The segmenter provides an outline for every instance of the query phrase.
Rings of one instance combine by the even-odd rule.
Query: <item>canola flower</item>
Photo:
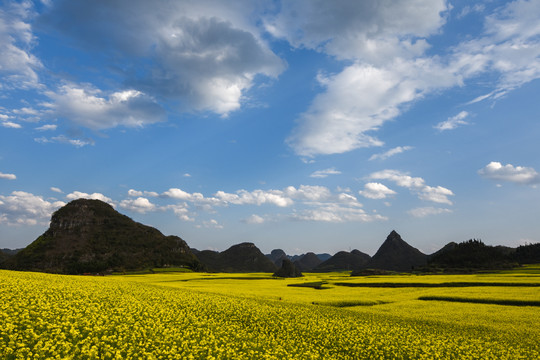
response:
[[[189,289],[161,286],[133,281],[125,277],[82,277],[20,272],[0,271],[0,358],[5,359],[453,359],[535,359],[540,357],[538,339],[513,336],[511,331],[485,333],[485,328],[455,324],[439,324],[434,322],[325,306],[206,293]],[[275,286],[282,286],[278,281],[274,281]]]

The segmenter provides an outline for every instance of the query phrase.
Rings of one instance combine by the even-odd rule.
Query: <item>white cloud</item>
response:
[[[189,208],[188,204],[184,202],[185,203],[170,205],[169,205],[163,208],[166,210],[173,210],[174,214],[181,220],[190,222],[194,221],[194,219],[188,208]]]
[[[428,58],[412,60],[396,58],[387,68],[361,63],[355,63],[346,67],[339,74],[327,76],[319,76],[319,81],[325,91],[316,96],[306,112],[300,115],[297,126],[287,140],[288,144],[301,156],[341,153],[364,147],[382,146],[383,142],[371,135],[385,123],[401,114],[406,105],[436,90],[457,85],[461,79],[454,73],[445,71],[445,66],[436,58]]]
[[[454,116],[449,118],[445,121],[441,122],[433,127],[440,131],[451,130],[452,130],[456,128],[461,125],[466,125],[470,124],[463,119],[467,118],[470,114],[466,111],[461,111],[460,113]]]
[[[282,190],[259,190],[248,191],[243,189],[232,193],[221,191],[216,192],[211,198],[199,193],[189,193],[177,188],[172,188],[161,194],[161,197],[184,201],[185,206],[181,207],[181,215],[188,215],[186,202],[190,202],[206,211],[213,211],[214,206],[226,206],[231,205],[244,206],[255,205],[253,206],[273,205],[279,208],[288,208],[295,205],[294,214],[289,218],[317,221],[327,221],[331,218],[338,222],[353,221],[370,221],[384,219],[386,217],[368,215],[361,209],[362,205],[355,196],[345,193],[333,193],[327,188],[323,186],[301,185],[299,187],[289,186]],[[247,223],[258,223],[265,220],[254,215],[241,221]],[[300,208],[304,208],[299,214],[295,211]],[[332,216],[332,211],[338,212]],[[133,195],[139,195],[135,191]]]
[[[245,190],[239,190],[234,194],[218,191],[215,195],[215,197],[224,203],[228,203],[236,205],[244,205],[249,204],[254,205],[271,204],[280,207],[286,207],[293,204],[293,200],[288,197],[284,196],[283,191],[277,190],[255,190],[250,192]]]
[[[528,82],[540,78],[540,27],[538,23],[538,15],[540,11],[540,4],[536,1],[525,1],[520,0],[507,3],[505,6],[499,8],[494,14],[487,16],[484,26],[484,36],[461,44],[455,49],[454,64],[463,69],[466,76],[476,75],[481,72],[488,72],[494,74],[498,80],[494,86],[494,90],[485,95],[478,97],[471,102],[476,102],[488,99],[496,99]]]
[[[82,86],[74,84],[63,84],[56,92],[46,91],[47,96],[53,101],[46,106],[58,117],[63,118],[77,125],[94,130],[101,130],[120,126],[131,127],[139,127],[165,120],[164,109],[151,97],[139,91],[131,89],[105,95],[102,91],[86,85]]]
[[[138,191],[133,189],[129,189],[131,190],[128,190],[128,196],[133,197],[140,197],[144,196],[149,197],[157,197],[160,195],[156,192],[150,191]]]
[[[130,199],[122,200],[119,204],[119,206],[125,209],[143,214],[152,211],[156,210],[156,205],[150,202],[147,198],[142,197],[138,197],[135,199]]]
[[[369,175],[370,179],[389,180],[394,182],[399,186],[407,188],[414,193],[417,194],[420,199],[440,203],[444,203],[452,206],[452,202],[447,198],[454,195],[452,191],[446,188],[440,186],[434,187],[426,185],[424,179],[417,177],[412,177],[397,170],[385,170],[376,172]]]
[[[20,124],[9,121],[2,121],[0,124],[1,125],[4,127],[8,128],[19,129],[23,127]]]
[[[5,173],[0,172],[0,179],[14,180],[16,179],[16,175],[15,174]]]
[[[330,203],[318,207],[314,209],[307,209],[297,213],[295,213],[290,217],[294,220],[306,221],[327,222],[337,223],[348,222],[367,222],[388,220],[387,218],[377,214],[373,215],[367,214],[364,210],[357,207],[349,207]]]
[[[483,75],[493,80],[488,84],[493,90],[487,95],[479,96],[474,101],[499,98],[515,88],[540,77],[540,27],[538,23],[539,4],[532,1],[516,1],[503,6],[485,20],[484,32],[480,37],[457,44],[444,55],[426,56],[428,36],[437,33],[445,21],[443,13],[447,6],[446,2],[386,3],[360,12],[364,2],[341,2],[339,7],[334,2],[301,1],[283,6],[283,12],[266,22],[269,31],[276,36],[288,40],[293,46],[310,48],[342,58],[350,59],[352,63],[336,74],[318,76],[324,91],[317,95],[307,110],[298,117],[298,124],[286,141],[299,156],[341,153],[364,147],[379,146],[384,143],[373,135],[387,121],[395,118],[414,102],[430,94],[455,86],[463,86]],[[464,124],[460,115],[455,119],[438,125],[443,131]],[[400,11],[400,16],[390,17],[395,11]]]
[[[412,149],[414,148],[411,146],[399,146],[382,153],[372,155],[369,159],[369,161],[378,160],[376,159],[383,160],[384,160],[390,157]]]
[[[301,185],[297,188],[291,186],[287,187],[284,191],[287,196],[294,199],[316,202],[326,201],[330,199],[332,195],[330,190],[327,187],[321,186]]]
[[[384,199],[391,195],[397,194],[396,192],[383,185],[384,184],[371,182],[364,185],[364,191],[359,191],[359,194],[367,198],[374,199]]]
[[[530,167],[514,166],[510,164],[503,165],[499,162],[491,162],[477,172],[481,175],[486,178],[494,180],[498,180],[520,184],[529,185],[540,184],[540,175],[534,168]]]
[[[243,220],[241,221],[248,224],[261,224],[265,222],[265,219],[259,215],[254,214]]]
[[[411,216],[419,218],[422,218],[427,216],[436,215],[447,213],[451,213],[454,212],[450,209],[445,208],[425,207],[420,207],[422,208],[417,208],[409,210],[408,212]]]
[[[14,113],[21,116],[37,116],[41,115],[42,112],[33,108],[25,107],[23,107],[19,109],[14,109],[13,112]]]
[[[96,47],[118,61],[118,65],[127,68],[125,82],[146,93],[175,100],[186,111],[211,111],[224,116],[240,108],[257,75],[274,77],[280,74],[286,66],[270,49],[263,39],[256,24],[260,20],[255,14],[257,4],[245,1],[235,2],[210,1],[200,2],[149,2],[142,0],[134,0],[127,2],[104,2],[99,7],[84,3],[74,8],[69,1],[55,3],[54,17],[60,17],[63,21],[57,21],[51,16],[49,22],[66,35],[74,37],[76,42]],[[144,64],[145,71],[128,71],[140,64]],[[71,31],[75,23],[78,32]]]
[[[35,128],[35,130],[42,131],[53,131],[57,129],[57,125],[53,124],[46,124],[39,127]]]
[[[63,192],[60,188],[56,187],[50,187],[50,190],[57,193],[63,193]]]
[[[212,219],[208,221],[203,221],[203,226],[207,228],[223,229],[223,225],[219,224],[215,219]]]
[[[65,205],[65,203],[60,201],[50,202],[45,200],[40,196],[34,195],[30,193],[22,191],[13,191],[10,195],[6,196],[0,195],[0,223],[4,223],[8,225],[35,225],[39,224],[44,225],[48,223],[53,212],[59,208]]]
[[[34,138],[34,141],[44,144],[51,143],[56,143],[67,144],[72,145],[76,147],[83,147],[89,145],[94,145],[94,141],[91,139],[77,139],[69,138],[63,135],[61,135],[54,137],[50,138],[42,137],[38,138]]]
[[[437,32],[445,21],[443,13],[447,8],[445,1],[417,0],[411,3],[397,0],[380,2],[375,6],[369,2],[356,1],[301,0],[282,2],[279,13],[265,20],[265,26],[272,35],[286,40],[295,47],[314,49],[344,59],[361,59],[365,61],[377,63],[390,58],[401,57],[422,52],[426,45],[422,38]]]
[[[82,192],[76,191],[75,191],[65,196],[69,200],[74,200],[82,198],[85,199],[101,200],[102,201],[108,203],[113,206],[115,206],[115,204],[112,199],[100,193],[94,193],[90,194]]]
[[[330,175],[337,175],[342,173],[334,168],[327,168],[329,169],[320,170],[316,171],[310,175],[310,177],[317,178],[325,178],[329,176]]]
[[[34,15],[31,2],[24,2],[19,3],[15,2],[4,4],[0,11],[0,80],[0,89],[5,88],[35,88],[39,86],[38,76],[36,71],[42,67],[41,63],[31,52],[33,46],[35,41],[29,21]]]

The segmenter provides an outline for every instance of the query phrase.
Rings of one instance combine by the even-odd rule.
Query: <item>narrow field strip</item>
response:
[[[388,301],[376,300],[372,301],[368,300],[346,300],[344,301],[331,301],[317,302],[313,302],[314,305],[330,306],[335,307],[345,307],[366,306],[372,306],[384,304],[388,304],[389,302]]]
[[[468,298],[457,297],[441,296],[422,296],[418,298],[418,300],[433,301],[437,301],[458,302],[467,303],[490,304],[498,305],[517,306],[540,306],[540,301],[522,300],[498,299],[490,299]]]
[[[420,283],[416,282],[400,283],[391,282],[371,283],[358,283],[340,282],[332,283],[337,286],[356,287],[379,288],[441,288],[464,287],[540,287],[540,283],[521,283],[499,282],[456,282],[434,283]]]

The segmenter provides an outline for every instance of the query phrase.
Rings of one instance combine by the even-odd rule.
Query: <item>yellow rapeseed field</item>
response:
[[[445,276],[407,276],[352,278],[346,273],[310,274],[301,279],[273,280],[269,274],[236,274],[172,273],[99,277],[66,276],[25,272],[0,271],[0,359],[536,359],[540,358],[540,306],[515,306],[418,300],[422,296],[460,296],[467,299],[539,300],[540,287],[530,286],[535,283],[540,284],[540,274],[517,274]],[[346,282],[359,283],[421,283],[476,282],[483,285],[464,287],[354,287],[339,285]],[[286,286],[317,282],[321,282],[321,289]],[[520,283],[524,286],[506,286],[502,283]],[[495,286],[485,286],[490,281]]]

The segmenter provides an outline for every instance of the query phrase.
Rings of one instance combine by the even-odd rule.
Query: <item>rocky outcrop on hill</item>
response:
[[[365,266],[365,268],[406,272],[411,271],[418,267],[426,265],[428,257],[417,249],[405,242],[397,232],[393,230],[375,254]]]
[[[329,259],[323,262],[313,269],[315,271],[331,271],[354,270],[363,269],[370,259],[370,256],[355,249],[351,252],[341,251],[337,253]]]
[[[281,249],[273,249],[270,254],[264,255],[273,262],[277,267],[281,266],[283,260],[286,259],[290,259],[285,252]]]
[[[283,259],[281,268],[274,273],[273,276],[278,277],[288,278],[293,277],[299,277],[303,276],[301,272],[290,259]]]
[[[209,271],[222,272],[275,272],[277,268],[275,264],[262,253],[253,243],[245,242],[246,243],[237,244],[222,252],[218,252],[207,250],[201,251],[195,255],[206,267]]]
[[[294,265],[299,269],[302,271],[310,271],[312,270],[322,263],[322,261],[316,254],[312,252],[308,252],[298,259],[299,260],[294,261]]]
[[[3,267],[15,270],[25,270],[72,274],[93,273],[111,271],[137,270],[155,267],[178,266],[201,269],[201,264],[192,253],[184,240],[176,236],[166,236],[154,228],[137,223],[128,217],[119,213],[107,203],[97,200],[78,199],[69,203],[55,212],[52,217],[49,229],[33,242],[10,259],[4,262]]]

